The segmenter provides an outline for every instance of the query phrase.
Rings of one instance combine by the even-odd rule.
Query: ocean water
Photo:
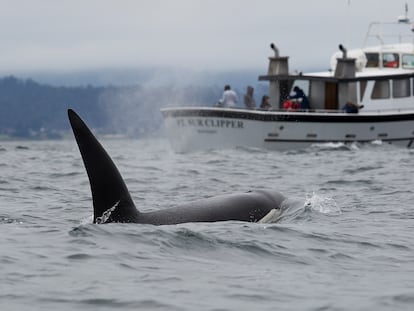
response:
[[[254,189],[276,189],[288,197],[285,211],[277,222],[263,224],[238,222],[194,223],[166,226],[127,224],[91,225],[92,206],[89,183],[74,140],[0,142],[0,310],[288,310],[414,310],[414,151],[381,144],[344,146],[329,144],[298,151],[278,152],[253,149],[241,149],[175,154],[164,139],[142,140],[103,140],[103,143],[123,174],[137,207],[144,211],[164,208],[197,199],[232,192],[242,192]]]

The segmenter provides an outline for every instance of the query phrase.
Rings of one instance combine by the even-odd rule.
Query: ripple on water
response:
[[[256,224],[233,222],[184,224],[172,226],[159,226],[132,224],[94,225],[90,218],[92,202],[87,178],[75,141],[54,143],[36,142],[18,143],[29,148],[15,149],[16,142],[2,144],[0,184],[0,230],[3,237],[0,255],[3,289],[0,293],[0,309],[24,310],[29,304],[45,310],[105,309],[110,310],[188,310],[253,309],[273,310],[276,304],[281,310],[349,309],[350,302],[367,310],[410,310],[414,302],[412,272],[414,245],[412,237],[414,216],[412,182],[414,159],[412,150],[379,147],[354,149],[334,146],[290,152],[277,152],[253,150],[231,150],[179,155],[167,152],[167,143],[161,148],[131,140],[113,142],[119,157],[119,169],[125,176],[132,195],[142,210],[153,210],[177,202],[201,198],[226,192],[236,192],[275,186],[289,198],[299,197],[296,203],[289,200],[278,223]],[[305,206],[308,192],[313,201]]]
[[[6,215],[0,215],[0,225],[3,224],[22,224],[24,223],[24,219],[22,218],[13,218]]]

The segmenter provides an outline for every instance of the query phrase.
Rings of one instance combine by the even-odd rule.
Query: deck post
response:
[[[269,57],[269,64],[267,76],[277,75],[289,75],[288,57],[279,56],[279,50],[272,42],[271,47],[275,52],[275,56]],[[287,86],[287,81],[279,80],[269,80],[269,91],[270,103],[273,108],[279,109],[283,100],[283,95],[290,91],[282,89]]]
[[[337,60],[337,64],[335,70],[335,74],[334,74],[336,78],[355,78],[356,68],[355,63],[356,59],[354,58],[338,58]]]
[[[283,99],[281,96],[290,90],[283,90],[282,88],[286,85],[286,81],[280,80],[269,80],[269,91],[270,103],[272,107],[278,109],[281,107],[281,103]],[[288,75],[289,72],[288,67],[288,57],[269,57],[269,65],[268,74],[269,76],[276,75]]]
[[[356,58],[348,58],[347,55],[346,49],[340,46],[341,51],[343,51],[343,58],[337,58],[337,64],[335,70],[334,77],[340,79],[350,79],[355,78],[356,74]],[[350,102],[357,105],[356,82],[338,82],[338,97],[339,109],[344,106],[348,102]]]

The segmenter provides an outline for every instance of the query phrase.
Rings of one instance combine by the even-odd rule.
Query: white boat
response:
[[[347,51],[341,44],[339,52],[334,54],[331,60],[331,70],[325,72],[289,74],[288,57],[280,56],[277,48],[272,44],[275,55],[269,58],[268,74],[258,77],[263,81],[269,81],[270,110],[216,107],[170,107],[161,109],[168,137],[174,150],[178,152],[185,152],[197,150],[242,147],[262,148],[280,150],[306,148],[314,144],[327,143],[358,143],[381,142],[409,147],[414,146],[414,46],[411,33],[409,43],[404,43],[405,38],[399,30],[392,45],[385,42],[389,34],[383,32],[385,28],[401,27],[411,32],[409,20],[406,15],[404,19],[400,18],[398,23],[372,23],[366,37],[366,42],[374,37],[380,39],[379,45]],[[306,92],[310,105],[310,109],[302,110],[283,109],[286,105],[286,100],[293,87],[299,85]],[[343,108],[347,102],[362,108],[356,113],[346,113]]]

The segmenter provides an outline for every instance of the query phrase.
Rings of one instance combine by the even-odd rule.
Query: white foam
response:
[[[96,224],[102,224],[106,223],[109,218],[110,218],[111,214],[116,208],[120,202],[121,201],[117,201],[113,206],[104,212],[103,213],[101,217],[97,217],[96,220]]]
[[[340,208],[338,206],[335,200],[331,197],[321,196],[314,193],[310,196],[308,194],[305,203],[305,209],[309,209],[313,211],[316,211],[323,214],[341,214],[342,212]]]
[[[257,222],[260,223],[272,223],[276,222],[279,218],[282,212],[282,210],[280,209],[273,209],[261,219]]]

